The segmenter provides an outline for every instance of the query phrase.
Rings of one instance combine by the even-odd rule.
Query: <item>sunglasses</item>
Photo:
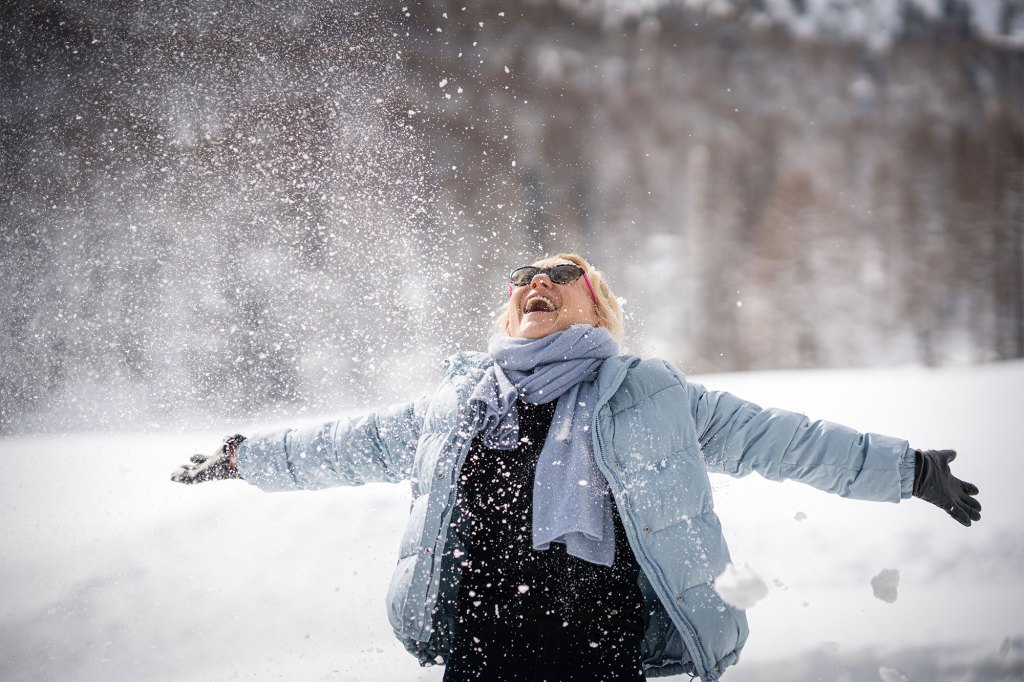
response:
[[[529,285],[537,275],[542,274],[546,275],[552,283],[562,285],[571,284],[582,277],[587,285],[595,304],[599,308],[597,296],[584,270],[573,264],[560,264],[547,268],[541,268],[533,266],[526,266],[515,269],[510,275],[509,295],[511,296],[513,287],[521,287]]]

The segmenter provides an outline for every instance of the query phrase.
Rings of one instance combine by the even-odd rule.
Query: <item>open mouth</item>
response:
[[[556,310],[556,306],[553,301],[542,295],[537,295],[526,301],[523,309],[524,313],[541,312],[553,312]]]

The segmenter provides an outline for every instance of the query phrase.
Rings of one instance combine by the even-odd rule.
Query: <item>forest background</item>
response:
[[[354,409],[398,399],[431,385],[437,362],[458,348],[483,348],[511,268],[558,250],[579,250],[607,273],[626,307],[628,351],[664,356],[692,373],[781,368],[961,364],[1024,357],[1024,8],[1020,0],[901,0],[897,2],[782,0],[419,2],[391,5],[288,0],[255,6],[233,0],[150,2],[7,2],[1,11],[0,154],[0,433],[97,428],[178,427]]]

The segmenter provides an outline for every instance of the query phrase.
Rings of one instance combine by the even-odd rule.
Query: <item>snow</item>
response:
[[[892,668],[884,667],[879,667],[879,676],[883,682],[909,682],[908,678],[898,671]]]
[[[725,602],[739,609],[745,610],[751,608],[768,594],[768,587],[760,576],[747,564],[739,567],[729,563],[723,573],[715,579],[714,588]]]
[[[408,486],[379,484],[314,492],[265,494],[238,480],[187,486],[170,483],[170,472],[194,452],[206,452],[226,433],[85,433],[0,439],[0,637],[0,679],[125,680],[294,679],[400,681],[441,680],[442,668],[421,669],[393,637],[383,607],[408,509]],[[708,386],[864,429],[906,437],[919,447],[955,447],[959,452],[953,472],[981,487],[982,522],[964,529],[940,510],[916,499],[897,505],[842,500],[794,483],[775,484],[753,476],[740,480],[715,476],[716,504],[737,565],[750,564],[774,588],[748,614],[752,634],[739,664],[724,675],[725,682],[877,681],[886,669],[914,681],[1021,679],[1024,668],[1024,506],[1019,491],[1024,478],[1020,405],[1024,403],[1024,361],[976,367],[774,372],[696,377]],[[900,572],[900,600],[889,604],[870,596],[866,587],[883,566]]]
[[[898,597],[899,571],[896,569],[884,569],[871,579],[871,586],[875,597],[885,602],[894,603]]]

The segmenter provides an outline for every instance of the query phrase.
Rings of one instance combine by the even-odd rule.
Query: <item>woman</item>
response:
[[[445,680],[619,681],[686,673],[711,682],[736,661],[748,634],[745,614],[721,600],[712,585],[731,560],[713,504],[707,470],[741,476],[755,470],[773,480],[794,479],[846,497],[897,502],[914,494],[941,507],[966,526],[980,519],[977,488],[950,475],[951,451],[915,451],[902,441],[751,404],[726,393],[705,391],[668,363],[618,354],[623,325],[620,308],[602,274],[577,255],[561,254],[512,271],[508,303],[486,353],[459,353],[446,362],[444,379],[432,395],[359,418],[229,440],[211,457],[197,456],[173,476],[183,483],[238,476],[266,490],[319,489],[327,486],[411,479],[413,496],[410,519],[388,595],[389,620],[400,641],[425,664],[446,662]]]

